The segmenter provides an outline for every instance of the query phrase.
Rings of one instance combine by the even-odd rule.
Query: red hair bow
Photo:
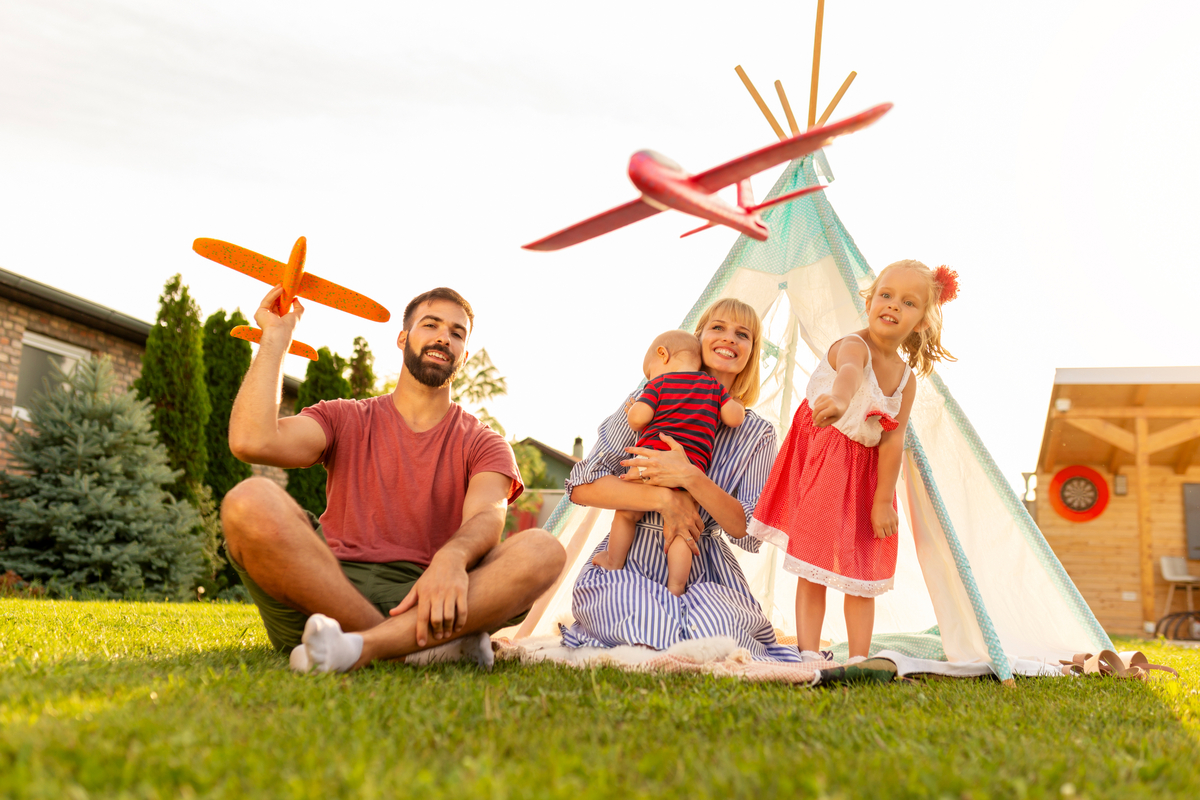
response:
[[[941,305],[956,299],[958,292],[958,273],[945,265],[941,265],[934,271],[935,281],[940,291],[937,303]]]

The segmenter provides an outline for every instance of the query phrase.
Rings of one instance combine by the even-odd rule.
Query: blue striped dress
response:
[[[757,660],[800,662],[796,647],[777,643],[774,630],[754,596],[722,530],[706,511],[700,510],[705,529],[698,541],[700,555],[694,557],[686,592],[677,598],[667,590],[667,561],[663,549],[661,516],[656,512],[646,513],[639,524],[623,570],[608,571],[591,564],[593,556],[607,547],[607,537],[585,562],[574,585],[572,611],[576,622],[561,629],[566,647],[613,647],[621,645],[644,645],[662,651],[683,640],[715,636],[732,637]],[[749,410],[743,424],[736,428],[720,427],[716,438],[712,463],[707,474],[720,487],[741,502],[748,523],[777,453],[774,427]],[[575,465],[565,485],[569,496],[574,487],[626,471],[619,463],[628,457],[624,448],[637,441],[622,408],[601,424],[597,443],[587,458]],[[761,543],[749,536],[728,540],[753,553]]]

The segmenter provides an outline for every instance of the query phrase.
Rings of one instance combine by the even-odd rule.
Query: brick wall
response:
[[[143,346],[70,320],[10,300],[0,299],[0,425],[12,425],[23,338],[26,330],[90,350],[94,355],[107,355],[112,358],[114,369],[120,389],[127,390],[140,374]],[[271,478],[282,486],[286,485],[286,474],[279,468],[254,466],[255,474]],[[0,433],[0,470],[8,470],[11,464],[7,449],[8,434]],[[285,392],[279,416],[290,416],[293,412],[295,397]]]
[[[111,357],[119,387],[126,391],[140,373],[141,359],[144,348],[134,343],[72,321],[8,300],[1,300],[0,305],[0,423],[6,426],[12,425],[23,338],[26,330],[90,350],[95,355],[106,354]],[[11,463],[5,446],[0,448],[0,469],[8,469]]]

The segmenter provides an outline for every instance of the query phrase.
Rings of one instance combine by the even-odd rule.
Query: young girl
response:
[[[942,306],[957,295],[957,274],[942,265],[935,272],[916,260],[903,260],[887,266],[864,294],[868,327],[834,343],[811,377],[805,395],[758,503],[748,533],[786,550],[784,569],[799,576],[796,600],[797,639],[803,660],[823,660],[818,652],[827,586],[843,592],[850,664],[867,658],[874,619],[874,598],[892,588],[897,554],[898,517],[895,496],[906,426],[917,388],[911,372],[926,376],[937,361],[955,359],[941,346]]]

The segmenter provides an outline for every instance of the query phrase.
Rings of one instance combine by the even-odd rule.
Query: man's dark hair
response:
[[[469,330],[473,329],[474,313],[472,307],[464,297],[454,290],[446,287],[439,287],[418,295],[409,302],[405,308],[403,319],[404,331],[410,331],[416,309],[423,303],[433,300],[445,300],[455,303],[465,311],[469,321]]]

